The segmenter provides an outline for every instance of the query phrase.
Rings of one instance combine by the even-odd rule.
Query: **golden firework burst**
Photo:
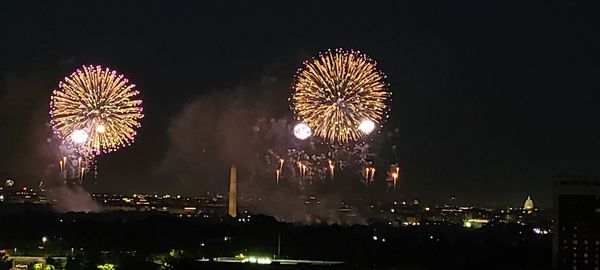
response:
[[[377,68],[377,64],[365,54],[350,50],[337,49],[337,50],[320,53],[318,57],[304,63],[303,67],[298,70],[293,86],[293,94],[291,100],[296,116],[313,130],[314,135],[340,144],[358,140],[375,129],[375,124],[381,124],[389,110],[387,103],[391,95],[385,82],[385,75]]]
[[[50,104],[51,123],[55,133],[64,140],[82,146],[93,153],[110,152],[131,144],[136,134],[136,129],[140,127],[140,121],[143,116],[142,101],[137,98],[138,92],[133,85],[122,75],[113,70],[99,66],[84,66],[59,82],[58,89],[53,91]]]

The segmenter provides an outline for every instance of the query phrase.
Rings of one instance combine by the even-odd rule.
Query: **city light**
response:
[[[239,255],[235,257],[239,259],[241,258],[241,262],[243,263],[260,264],[271,264],[272,262],[271,258],[265,257],[249,256],[247,257],[242,254],[239,254]]]
[[[5,181],[5,187],[6,187],[8,188],[13,186],[14,184],[14,180],[10,179],[9,179]]]
[[[97,269],[102,270],[112,270],[116,269],[114,264],[108,263],[104,263],[106,264],[98,265],[97,264]]]
[[[541,235],[545,235],[549,234],[549,231],[544,229],[539,228],[535,227],[537,228],[533,228],[533,232],[536,234]]]
[[[257,263],[260,264],[271,264],[271,262],[272,262],[270,258],[264,257],[260,257],[257,259]]]

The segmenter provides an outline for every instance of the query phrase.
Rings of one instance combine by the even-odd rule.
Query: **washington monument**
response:
[[[237,215],[237,170],[235,166],[236,165],[232,165],[230,171],[229,195],[228,213],[230,216],[235,218]]]

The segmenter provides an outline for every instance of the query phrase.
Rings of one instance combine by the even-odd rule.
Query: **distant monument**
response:
[[[232,165],[230,172],[229,194],[228,215],[235,218],[237,215],[237,170],[235,166],[236,165]]]
[[[524,203],[523,210],[527,211],[531,211],[534,210],[534,205],[533,201],[530,196],[528,196]]]

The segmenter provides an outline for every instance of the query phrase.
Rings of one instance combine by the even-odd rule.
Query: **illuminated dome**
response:
[[[525,210],[532,210],[534,209],[534,205],[533,201],[529,195],[525,201],[523,208]]]

